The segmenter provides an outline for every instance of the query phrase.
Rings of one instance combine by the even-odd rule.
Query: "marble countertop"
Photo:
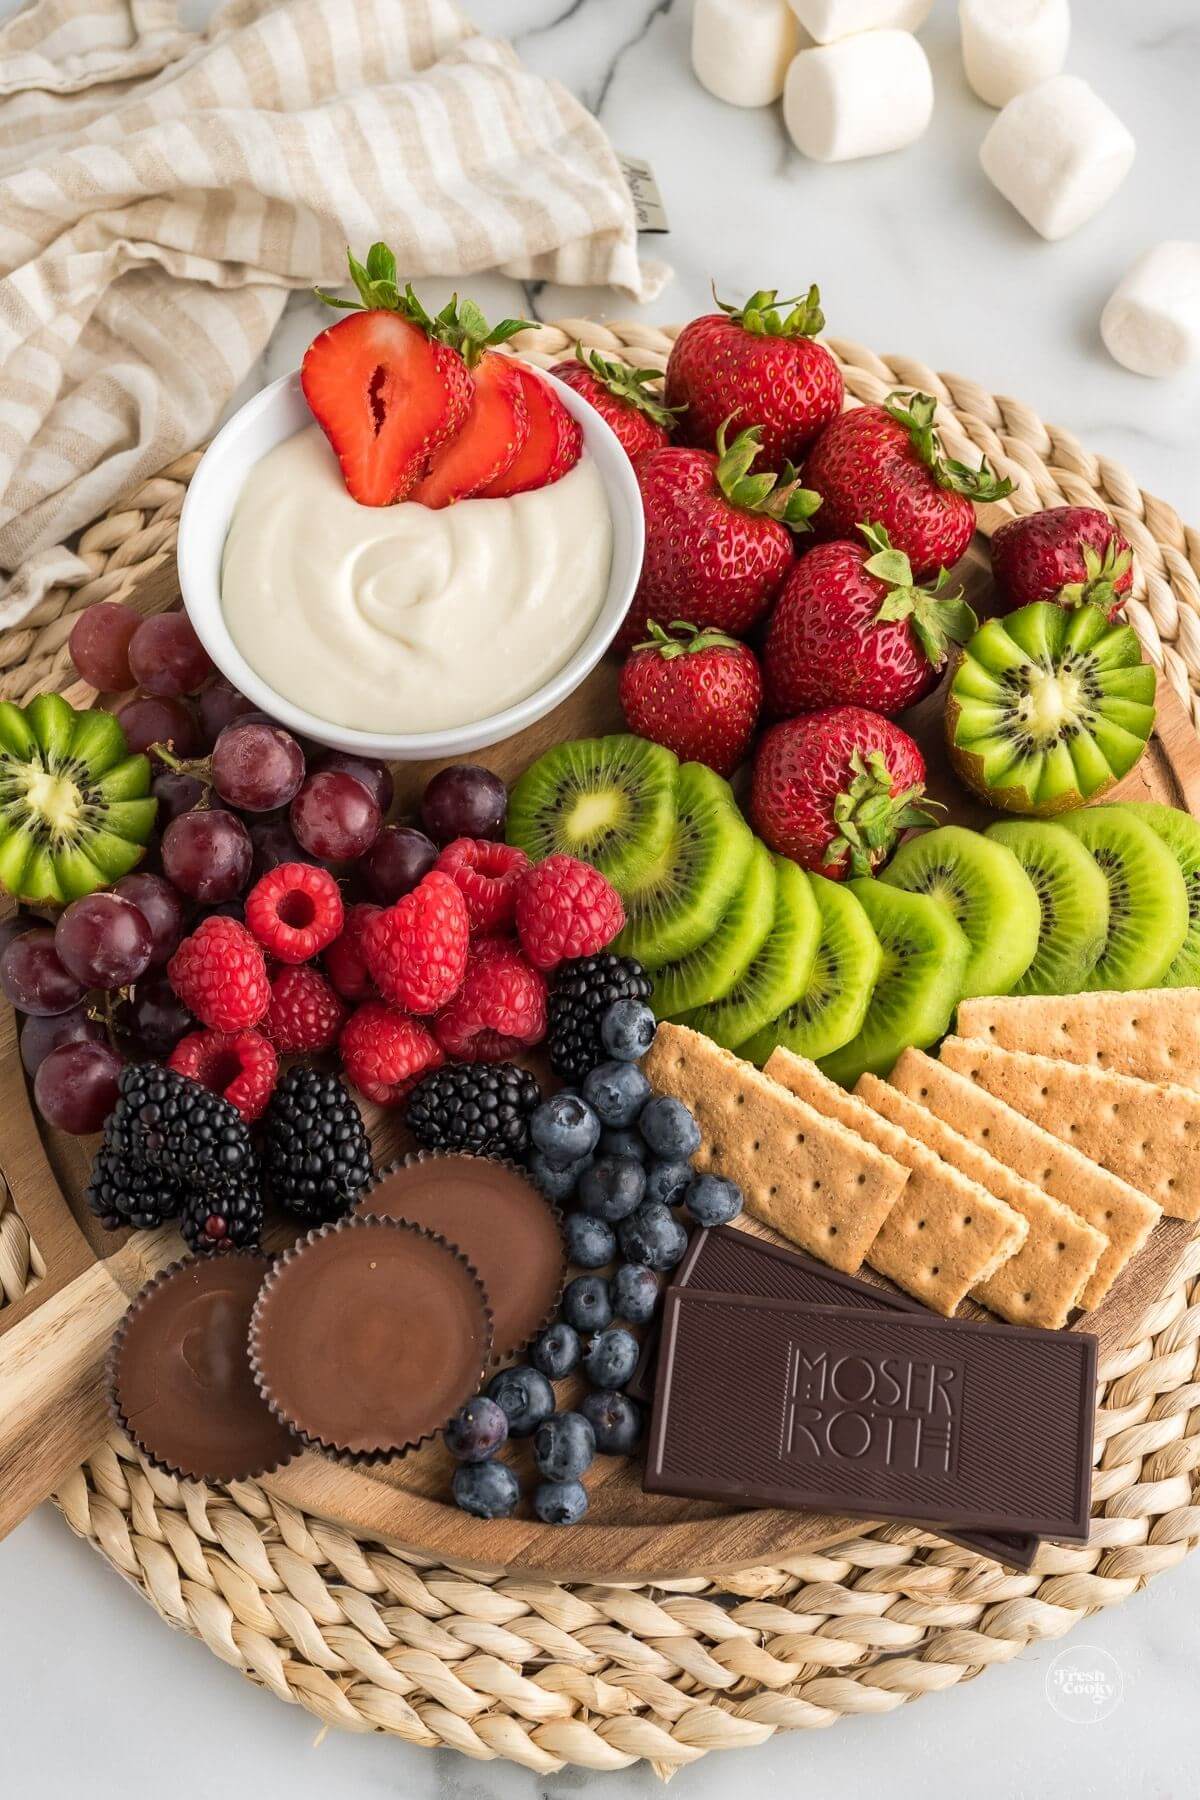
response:
[[[1164,385],[1121,371],[1104,353],[1096,327],[1102,303],[1134,254],[1165,236],[1200,236],[1200,205],[1192,173],[1200,162],[1200,10],[1189,0],[1077,0],[1072,63],[1121,114],[1138,139],[1138,161],[1126,186],[1096,221],[1057,246],[1040,241],[982,178],[975,152],[992,114],[972,97],[960,72],[953,0],[938,0],[923,37],[934,67],[938,103],[929,136],[903,155],[826,169],[791,150],[776,112],[742,113],[708,97],[689,73],[689,0],[462,0],[482,29],[511,36],[528,64],[566,82],[599,114],[617,148],[653,164],[671,221],[671,235],[646,239],[646,253],[671,262],[676,278],[642,316],[667,322],[707,309],[711,278],[724,296],[820,283],[831,331],[885,352],[899,350],[1023,400],[1091,448],[1117,459],[1191,521],[1200,521],[1200,376]],[[0,1546],[0,1693],[5,1696],[0,1793],[119,1800],[164,1792],[183,1800],[286,1794],[290,1800],[393,1794],[411,1800],[560,1800],[585,1788],[622,1800],[659,1791],[646,1769],[600,1778],[572,1770],[545,1781],[521,1770],[334,1732],[319,1743],[313,1719],[258,1692],[193,1641],[172,1632],[47,1507]],[[1073,1724],[1048,1699],[1047,1671],[1061,1645],[1048,1641],[1010,1665],[895,1715],[777,1739],[732,1758],[708,1758],[677,1777],[677,1791],[708,1800],[742,1780],[815,1797],[996,1797],[1122,1796],[1124,1800],[1179,1800],[1196,1792],[1196,1669],[1200,1660],[1200,1556],[1121,1606],[1095,1617],[1067,1640],[1113,1657],[1124,1683],[1121,1704],[1100,1724]],[[610,292],[533,288],[489,277],[471,288],[493,315],[627,317],[636,309]],[[311,299],[295,297],[251,386],[292,368],[322,317]],[[212,0],[184,0],[185,19],[201,24]],[[449,282],[422,284],[426,298],[450,291]]]

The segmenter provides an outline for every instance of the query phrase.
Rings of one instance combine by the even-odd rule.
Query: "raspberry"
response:
[[[499,940],[482,940],[473,950],[462,989],[435,1021],[434,1034],[447,1056],[462,1062],[497,1062],[509,1060],[518,1050],[540,1043],[546,1034],[546,983],[541,974],[529,966],[515,945]]]
[[[451,876],[464,895],[472,932],[493,933],[513,926],[517,882],[530,861],[523,851],[495,841],[462,837],[442,848],[435,867]]]
[[[354,1013],[343,1028],[339,1045],[346,1078],[368,1099],[385,1106],[397,1104],[424,1073],[443,1064],[444,1054],[425,1024],[380,1001],[368,1001]]]
[[[568,855],[555,853],[520,877],[516,905],[516,926],[525,955],[537,968],[549,971],[565,959],[590,955],[606,947],[624,926],[625,914],[619,895],[595,868]]]
[[[245,900],[245,923],[253,935],[275,959],[288,964],[300,964],[309,960],[340,936],[344,921],[343,905],[337,882],[327,870],[308,863],[283,862],[261,877]]]
[[[176,995],[201,1023],[216,1031],[232,1032],[256,1026],[264,1018],[271,998],[263,950],[238,920],[219,914],[205,918],[193,933],[182,942],[167,966],[168,979]]]
[[[370,919],[363,931],[362,947],[367,967],[383,997],[404,1011],[421,1015],[433,1014],[448,1003],[463,983],[468,954],[469,920],[465,899],[453,879],[435,869],[393,906]]]
[[[271,980],[271,1002],[263,1027],[278,1051],[285,1055],[325,1052],[333,1047],[348,1016],[347,1008],[324,976],[314,968],[286,966],[275,973]]]
[[[257,1031],[243,1030],[227,1033],[211,1030],[188,1034],[177,1044],[168,1061],[168,1067],[228,1100],[247,1122],[257,1119],[265,1109],[278,1077],[278,1059],[274,1045]]]
[[[367,903],[352,905],[346,908],[342,933],[324,950],[323,959],[325,970],[334,988],[345,1000],[362,1001],[376,997],[376,990],[367,968],[363,953],[362,942],[363,933],[370,919],[383,911],[382,907]]]

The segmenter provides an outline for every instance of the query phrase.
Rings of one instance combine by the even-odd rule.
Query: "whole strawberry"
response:
[[[763,681],[757,658],[747,646],[722,633],[675,622],[670,634],[651,620],[646,641],[635,648],[622,669],[619,682],[619,699],[629,730],[671,749],[682,760],[701,761],[723,776],[729,776],[747,756],[762,704]]]
[[[865,543],[836,541],[815,546],[801,557],[785,582],[769,624],[763,650],[769,709],[780,716],[836,705],[858,705],[893,717],[935,687],[953,643],[964,643],[979,623],[960,593],[943,593],[945,571],[931,589],[915,586],[908,557],[892,547],[883,528],[866,524],[859,528]]]
[[[723,426],[717,432],[717,452],[670,447],[645,454],[636,467],[645,518],[645,552],[638,586],[614,646],[625,650],[644,640],[650,618],[677,620],[739,636],[748,632],[768,610],[794,560],[793,533],[809,529],[808,521],[818,502],[798,484],[794,471],[787,468],[782,476],[749,472],[759,452],[759,427],[743,430],[728,447]]]
[[[666,446],[676,413],[666,405],[658,388],[660,372],[650,369],[636,369],[620,361],[605,358],[598,350],[586,351],[581,343],[575,345],[575,358],[553,365],[551,373],[584,396],[612,429],[632,461],[647,451]]]
[[[812,871],[833,879],[870,874],[888,856],[899,834],[910,826],[932,823],[930,814],[919,804],[924,793],[925,765],[916,743],[894,723],[859,707],[834,707],[771,726],[760,742],[753,769],[750,816],[755,829],[771,848]]]
[[[690,445],[713,447],[720,427],[733,416],[740,426],[761,426],[762,467],[777,471],[799,458],[815,437],[840,413],[844,398],[844,378],[831,352],[814,337],[825,326],[816,285],[802,298],[779,302],[776,290],[759,290],[739,309],[717,300],[718,312],[695,319],[681,330],[670,355],[663,388],[668,406],[683,408],[675,436]]]
[[[1133,581],[1132,552],[1127,540],[1104,512],[1086,507],[1059,507],[1016,518],[999,527],[991,539],[991,562],[998,598],[1005,613],[1037,601],[1054,600],[1067,607],[1096,604],[1111,620],[1120,613]]]
[[[957,562],[968,547],[976,525],[974,502],[995,502],[1012,491],[1012,481],[998,478],[984,460],[976,470],[945,456],[934,425],[936,400],[922,393],[894,393],[881,405],[852,409],[833,422],[809,452],[803,471],[804,480],[824,501],[814,529],[820,538],[850,540],[860,522],[868,519],[883,527],[895,547],[908,555],[914,579],[922,581]]]

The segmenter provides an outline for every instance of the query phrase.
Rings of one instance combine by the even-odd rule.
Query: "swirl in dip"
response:
[[[247,662],[280,695],[329,723],[378,732],[427,732],[474,723],[531,695],[567,663],[593,625],[606,595],[612,551],[612,525],[602,480],[587,451],[566,477],[546,487],[505,499],[469,499],[436,511],[412,501],[379,508],[360,505],[345,490],[337,461],[316,424],[280,443],[252,469],[237,503],[222,557],[222,605],[229,633]]]

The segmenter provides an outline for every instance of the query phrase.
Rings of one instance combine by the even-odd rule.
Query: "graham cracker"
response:
[[[641,1067],[657,1093],[673,1095],[693,1110],[703,1138],[693,1166],[731,1179],[741,1187],[747,1209],[794,1244],[846,1274],[856,1271],[907,1181],[908,1170],[840,1124],[813,1109],[735,1055],[686,1027],[662,1023]]]
[[[1093,1066],[1155,1082],[1166,1082],[1200,1091],[1200,990],[1191,987],[1123,992],[1095,992],[1066,997],[1056,996],[979,998],[961,1001],[957,1013],[957,1035],[1011,1050],[1049,1056],[1070,1063]]]
[[[909,1169],[909,1182],[866,1253],[871,1266],[934,1310],[949,1317],[974,1286],[990,1277],[1022,1244],[1030,1228],[1018,1213],[947,1163],[927,1147],[825,1076],[814,1064],[780,1047],[773,1051],[763,1071],[793,1093],[841,1123]]]
[[[987,1148],[996,1159],[1080,1215],[1109,1240],[1096,1269],[1081,1293],[1078,1304],[1090,1309],[1099,1305],[1124,1267],[1140,1249],[1161,1216],[1161,1208],[1142,1193],[944,1063],[935,1061],[923,1052],[910,1048],[900,1056],[889,1077],[889,1083],[951,1125],[959,1134]]]
[[[1176,1085],[1151,1083],[1129,1076],[951,1037],[942,1047],[943,1060],[1157,1202],[1168,1216],[1194,1221],[1200,1218],[1200,1093]]]
[[[1053,1329],[1063,1327],[1108,1244],[1107,1237],[1086,1223],[1079,1215],[997,1160],[989,1151],[971,1142],[934,1114],[874,1075],[864,1074],[854,1090],[877,1111],[1026,1219],[1030,1230],[1024,1244],[991,1277],[974,1287],[973,1298],[1013,1323]]]

